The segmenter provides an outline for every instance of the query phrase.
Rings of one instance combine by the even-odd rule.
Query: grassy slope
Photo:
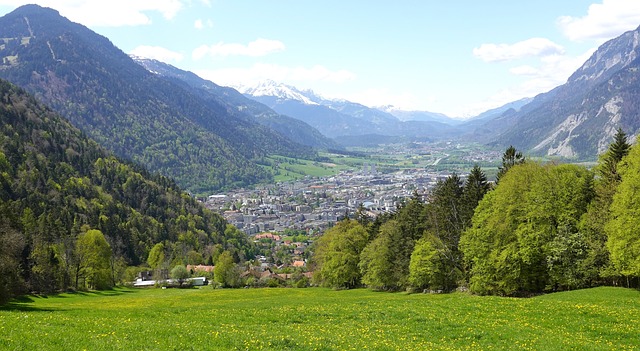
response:
[[[320,289],[275,289],[213,290],[206,288],[187,290],[132,290],[122,289],[102,293],[68,294],[46,298],[29,298],[0,308],[0,350],[227,350],[231,349],[310,350],[501,350],[609,350],[640,349],[640,295],[638,291],[619,288],[601,288],[548,295],[529,299],[479,297],[462,294],[437,295],[376,293],[367,290],[335,291]]]

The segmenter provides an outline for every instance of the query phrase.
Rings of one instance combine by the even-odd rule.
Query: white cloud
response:
[[[479,47],[473,49],[473,55],[487,62],[506,61],[529,57],[538,57],[564,53],[563,47],[545,38],[532,38],[513,44],[483,44]]]
[[[175,52],[165,48],[157,46],[138,46],[129,53],[133,55],[151,59],[155,59],[166,63],[173,62],[179,62],[183,59],[183,55],[181,53]]]
[[[558,19],[558,24],[564,35],[571,40],[575,41],[592,40],[602,42],[620,35],[624,32],[637,28],[640,23],[640,1],[634,0],[602,0],[602,3],[595,3],[589,6],[587,14],[583,17],[579,17],[563,16]]]
[[[163,17],[169,20],[173,19],[176,15],[184,6],[183,1],[179,0],[135,0],[137,1],[123,0],[97,1],[92,0],[0,0],[0,5],[6,5],[16,7],[26,4],[36,3],[41,6],[53,8],[59,11],[61,15],[67,17],[72,21],[80,23],[87,26],[110,26],[108,27],[147,25],[151,23],[151,20],[147,14],[149,12],[157,12],[161,13]]]
[[[288,67],[279,65],[258,63],[249,68],[233,68],[214,70],[196,70],[193,72],[204,78],[208,79],[218,84],[228,86],[253,85],[261,81],[267,80],[271,80],[284,83],[294,84],[314,82],[320,82],[341,83],[355,79],[355,75],[349,71],[343,70],[333,71],[323,66],[317,65],[310,68],[302,67]]]
[[[229,56],[243,56],[258,57],[285,50],[285,45],[280,41],[260,38],[256,40],[247,44],[247,45],[235,43],[226,43],[220,42],[210,46],[202,45],[193,50],[192,56],[195,60],[199,60],[207,56],[217,57],[220,56],[224,57]]]
[[[207,20],[205,23],[202,19],[198,19],[194,21],[194,28],[201,30],[205,28],[205,27],[210,28],[214,27],[213,26],[213,22],[211,20]]]

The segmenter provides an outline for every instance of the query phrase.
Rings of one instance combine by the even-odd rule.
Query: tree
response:
[[[339,222],[333,227],[327,230],[316,242],[314,257],[316,268],[314,275],[314,280],[325,286],[337,288],[353,288],[360,285],[361,274],[358,265],[360,261],[360,255],[367,243],[368,239],[368,234],[364,227],[355,220],[346,219]]]
[[[619,128],[606,152],[600,156],[598,164],[595,168],[596,177],[594,187],[594,199],[590,204],[586,213],[582,218],[579,224],[579,230],[587,245],[584,259],[579,261],[580,269],[588,282],[587,287],[619,277],[620,273],[612,266],[607,247],[607,235],[604,226],[612,219],[610,209],[621,178],[618,168],[621,161],[629,152],[631,147],[627,140],[626,134]]]
[[[404,284],[400,281],[401,269],[395,265],[398,257],[393,253],[399,251],[398,246],[402,241],[402,236],[398,223],[394,220],[390,220],[382,225],[379,233],[373,241],[366,245],[360,256],[359,266],[362,276],[362,282],[370,288],[379,290],[396,289]]]
[[[77,267],[76,274],[76,289],[78,286],[78,278],[82,276],[85,281],[86,287],[90,289],[103,289],[111,286],[110,267],[111,248],[100,230],[92,229],[80,235],[76,242],[76,263]]]
[[[598,174],[605,183],[619,183],[621,179],[618,170],[617,170],[619,162],[628,154],[631,147],[627,140],[627,136],[621,128],[618,128],[616,133],[614,136],[614,141],[610,144],[606,153],[601,158],[600,163],[597,169],[598,170]]]
[[[585,244],[577,241],[582,237],[575,235],[578,219],[585,213],[592,194],[592,174],[582,167],[571,165],[549,165],[543,166],[533,163],[526,163],[512,168],[492,192],[487,193],[476,209],[471,227],[464,232],[460,241],[460,248],[470,268],[470,290],[482,294],[512,295],[522,292],[537,292],[557,288],[567,288],[566,283],[580,278],[562,267],[573,267],[575,261],[582,258],[576,250]],[[559,251],[574,254],[573,262],[560,262],[556,260]]]
[[[518,164],[524,163],[525,159],[520,151],[518,151],[512,145],[507,148],[502,157],[502,166],[498,170],[496,178],[496,183],[506,174],[509,169]]]
[[[184,282],[189,278],[190,278],[190,272],[188,271],[184,265],[177,265],[171,270],[170,274],[171,278],[178,282],[180,287],[182,287]]]
[[[147,262],[152,269],[156,269],[160,268],[165,261],[165,247],[163,243],[156,243],[150,251],[147,260]]]
[[[433,270],[437,270],[438,277],[437,282],[441,290],[449,290],[454,289],[460,278],[463,267],[462,256],[459,249],[460,236],[465,227],[464,215],[466,210],[472,213],[471,205],[466,209],[464,202],[464,189],[457,174],[453,174],[445,180],[438,182],[432,192],[429,202],[426,206],[427,222],[426,235],[431,249],[437,253],[430,258]],[[431,284],[437,284],[434,279]]]
[[[638,189],[640,185],[640,150],[639,146],[634,146],[618,165],[618,169],[621,181],[618,186],[611,205],[610,220],[605,224],[605,229],[608,239],[606,243],[615,272],[627,278],[640,277],[640,236],[637,231],[640,226],[640,203],[638,199]]]
[[[413,288],[424,289],[428,288],[438,290],[449,290],[455,280],[452,281],[450,273],[453,267],[447,267],[447,263],[452,262],[447,257],[447,248],[441,240],[435,236],[429,233],[417,242],[411,257],[409,268],[409,283]]]
[[[4,219],[1,209],[2,203],[0,199],[0,242],[2,243],[0,246],[0,306],[21,291],[25,287],[21,277],[20,258],[20,254],[25,246],[24,240],[18,231],[10,227]]]
[[[461,209],[461,218],[462,224],[465,229],[470,226],[474,211],[480,201],[489,190],[491,185],[487,181],[486,175],[478,165],[474,165],[466,180],[462,190]]]
[[[234,262],[232,253],[229,251],[224,251],[218,258],[215,265],[214,274],[214,281],[218,283],[223,287],[229,287],[231,288],[240,286],[240,274],[239,269],[235,262]]]

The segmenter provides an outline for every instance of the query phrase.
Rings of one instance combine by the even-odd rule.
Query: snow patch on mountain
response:
[[[268,80],[261,82],[255,86],[239,86],[234,88],[245,95],[258,96],[266,96],[275,97],[281,100],[293,100],[300,101],[308,105],[319,105],[318,96],[310,90],[301,91],[294,87],[272,81],[273,80]]]

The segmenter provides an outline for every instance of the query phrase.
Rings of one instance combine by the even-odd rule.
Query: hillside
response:
[[[146,261],[149,251],[156,243],[164,242],[166,258],[179,261],[199,255],[202,261],[207,260],[216,247],[230,249],[240,257],[250,255],[252,246],[245,235],[234,230],[228,230],[224,219],[206,209],[178,188],[173,181],[162,176],[151,174],[139,166],[118,159],[89,139],[65,120],[38,102],[19,88],[0,80],[0,243],[0,286],[17,290],[24,288],[30,291],[54,291],[69,286],[75,254],[75,243],[79,234],[89,228],[101,230],[111,247],[113,262],[120,267],[139,264]]]
[[[149,71],[161,76],[175,79],[177,84],[186,84],[185,89],[190,89],[194,95],[198,95],[212,104],[227,106],[228,113],[238,118],[257,122],[278,132],[289,139],[300,144],[322,149],[339,148],[338,144],[323,135],[317,130],[302,121],[277,113],[263,104],[248,98],[232,88],[220,86],[210,81],[201,78],[194,73],[182,70],[168,64],[159,61],[137,57],[132,58]]]
[[[640,127],[640,103],[640,81],[638,77],[640,46],[640,28],[628,32],[601,45],[595,53],[568,79],[567,83],[536,97],[517,112],[513,111],[501,117],[501,125],[508,126],[492,136],[492,144],[502,147],[512,145],[534,154],[566,157],[580,159],[594,159],[604,151],[619,126],[630,135],[636,135]]]
[[[0,46],[0,76],[24,88],[68,119],[77,127],[118,156],[136,161],[149,169],[174,178],[180,186],[195,193],[208,193],[225,188],[244,186],[270,180],[270,175],[251,161],[270,153],[312,158],[316,155],[310,148],[298,144],[244,116],[229,111],[227,104],[204,98],[174,81],[148,72],[105,38],[80,25],[63,18],[54,10],[27,4],[0,18],[5,45]]]

